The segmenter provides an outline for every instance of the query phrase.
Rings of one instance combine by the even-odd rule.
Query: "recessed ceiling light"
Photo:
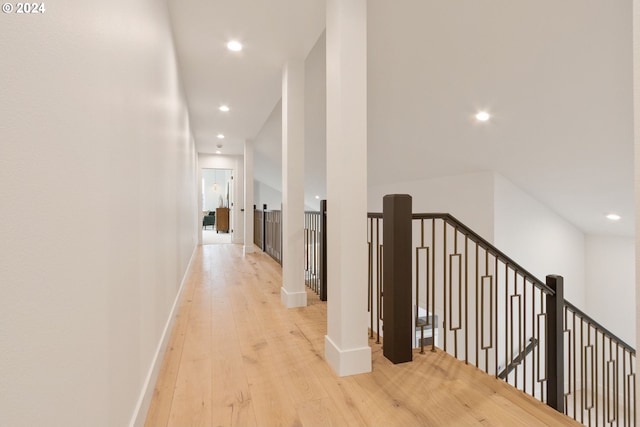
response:
[[[318,200],[321,198],[317,195],[316,194],[315,199],[319,199]]]
[[[223,112],[228,112],[230,110],[228,106],[227,105],[223,105],[219,107],[219,110]]]
[[[485,122],[489,120],[490,118],[490,114],[485,111],[479,111],[475,116],[478,121]]]
[[[611,214],[607,214],[606,217],[608,219],[611,221],[619,221],[621,218],[621,216],[617,214],[613,213],[609,213]]]
[[[241,43],[237,41],[233,40],[227,43],[227,48],[232,51],[236,52],[241,51],[243,47]]]
[[[220,133],[220,134],[217,135],[217,138],[220,139],[224,139],[225,137],[224,135]]]
[[[221,154],[221,151],[220,150],[216,150],[215,154],[216,153],[217,154]]]

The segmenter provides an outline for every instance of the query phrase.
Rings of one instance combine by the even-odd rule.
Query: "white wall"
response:
[[[628,218],[632,218],[632,131],[633,113],[631,95],[631,1],[539,0],[535,1],[473,0],[444,1],[397,0],[393,1],[371,1],[368,8],[369,158],[370,171],[385,171],[378,175],[369,174],[369,183],[399,182],[487,170],[495,170],[584,230],[601,229],[601,211],[618,210]],[[478,124],[473,114],[485,108],[494,116],[488,123]],[[621,231],[629,229],[620,223]]]
[[[131,423],[197,240],[196,156],[164,1],[87,0],[82,2],[61,1],[47,5],[47,12],[39,16],[3,14],[0,29],[0,51],[5,60],[0,61],[0,130],[0,197],[3,201],[0,224],[0,397],[0,426],[124,426]],[[139,421],[146,416],[143,404]]]
[[[583,310],[586,308],[585,273],[585,240],[584,233],[566,220],[498,174],[495,174],[495,245],[532,274],[544,282],[546,275],[555,274],[564,276],[565,298]]]
[[[282,195],[281,191],[277,190],[262,182],[254,180],[254,203],[258,209],[262,210],[263,204],[267,204],[267,210],[280,210],[282,202]]]
[[[630,313],[635,313],[635,238],[611,236],[599,236],[587,235],[586,240],[586,289],[587,303],[585,312],[635,348],[635,323]]]
[[[441,177],[416,181],[375,185],[369,185],[368,192],[368,212],[382,212],[382,201],[385,194],[408,194],[413,197],[413,213],[449,213],[492,243],[494,234],[493,225],[493,175],[490,171],[480,173]],[[369,175],[379,173],[384,175],[384,170],[378,171],[369,170]]]
[[[198,157],[199,165],[197,191],[199,195],[201,191],[202,170],[207,169],[228,169],[232,170],[232,194],[233,206],[230,207],[230,228],[232,230],[232,243],[242,243],[244,238],[244,231],[243,212],[241,211],[244,207],[244,167],[243,156],[206,154],[199,152]],[[199,224],[202,225],[202,198],[198,197]],[[199,232],[199,244],[202,244],[202,234]],[[252,209],[252,205],[248,208]]]
[[[254,179],[267,185],[279,191],[282,191],[282,104],[280,100],[274,108],[258,134],[254,139]]]
[[[450,213],[484,237],[530,272],[543,281],[548,274],[559,274],[565,278],[565,297],[616,334],[633,345],[635,341],[635,323],[629,321],[629,313],[635,312],[634,238],[609,236],[605,237],[587,236],[579,229],[546,206],[529,195],[499,174],[488,172],[401,183],[369,186],[368,203],[369,211],[382,212],[382,197],[387,194],[405,193],[413,196],[413,212],[437,212]]]
[[[637,309],[640,305],[640,263],[640,233],[636,232],[640,229],[640,215],[636,214],[634,221],[636,233],[635,238],[635,258],[634,256],[636,277],[635,284],[635,292],[636,310],[635,314],[636,332],[636,342],[640,342],[640,313]],[[633,159],[634,165],[634,177],[635,213],[640,212],[640,118],[638,114],[634,114],[634,155]],[[633,64],[634,70],[640,70],[640,0],[633,0]],[[640,111],[640,73],[635,72],[633,75],[633,104],[635,112]],[[636,400],[635,414],[640,411],[640,400]],[[636,384],[636,397],[640,392],[640,380]]]
[[[326,61],[326,47],[324,32],[309,53],[305,61],[305,210],[319,210],[319,199],[314,199],[316,195],[326,199]],[[269,189],[282,193],[282,166],[281,161],[282,153],[281,149],[282,137],[282,106],[279,100],[254,140],[255,157],[254,166],[254,177],[256,184],[263,184],[264,193],[275,202],[275,193]],[[277,207],[281,204],[281,199],[277,200]],[[276,204],[267,202],[270,208]]]
[[[318,211],[320,207],[320,200],[326,198],[326,44],[325,35],[323,32],[305,60],[305,201],[306,209]],[[321,199],[315,199],[317,195]]]

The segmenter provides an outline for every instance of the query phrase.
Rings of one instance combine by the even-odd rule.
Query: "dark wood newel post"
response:
[[[384,316],[383,355],[395,364],[412,361],[412,256],[411,252],[412,242],[412,199],[410,195],[397,194],[383,196],[383,242],[384,246],[383,265],[383,308]]]
[[[547,379],[547,404],[558,411],[564,413],[564,335],[563,314],[564,306],[563,283],[563,276],[550,275],[546,277],[546,283],[551,289],[555,291],[555,295],[546,295],[547,322],[547,329],[546,334],[547,338],[546,349]]]
[[[327,210],[327,200],[320,200],[320,205],[320,255],[320,301],[327,301],[327,216],[326,218]]]
[[[263,235],[262,244],[262,248],[263,252],[266,252],[267,231],[267,204],[263,204],[263,208],[262,227],[262,237]]]

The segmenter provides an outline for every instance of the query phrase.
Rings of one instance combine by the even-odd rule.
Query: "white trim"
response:
[[[146,377],[129,426],[132,427],[143,427],[145,423],[147,415],[149,409],[160,370],[177,315],[177,311],[182,294],[188,277],[190,273],[198,246],[196,245],[194,249],[185,273],[183,277],[168,318],[150,367]]]
[[[371,349],[369,346],[344,350],[341,350],[328,335],[325,335],[325,359],[339,377],[354,375],[371,372],[372,368],[371,355]]]
[[[305,289],[301,292],[294,292],[290,293],[283,287],[281,287],[281,302],[286,308],[305,307],[307,306],[307,294]]]

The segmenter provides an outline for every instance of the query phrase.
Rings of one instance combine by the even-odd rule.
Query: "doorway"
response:
[[[201,196],[203,221],[202,222],[202,245],[219,244],[228,244],[232,243],[232,221],[231,208],[233,205],[233,196],[232,173],[232,169],[216,169],[202,168]]]

